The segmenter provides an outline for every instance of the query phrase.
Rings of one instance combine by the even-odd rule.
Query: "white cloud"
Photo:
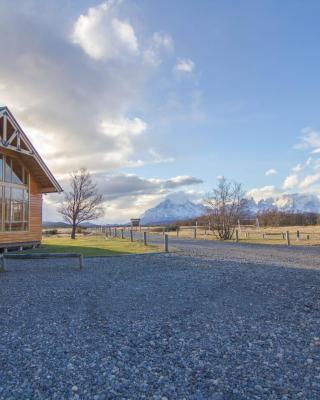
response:
[[[300,139],[300,143],[296,144],[293,148],[300,149],[306,149],[311,150],[311,154],[316,154],[320,152],[320,132],[317,131],[310,127],[306,127],[301,130],[302,135],[301,135]]]
[[[254,188],[250,190],[246,193],[247,198],[252,198],[256,201],[259,201],[263,199],[267,199],[271,197],[275,197],[279,195],[279,191],[275,186],[271,185],[267,186],[266,186],[259,188]]]
[[[134,29],[130,23],[117,18],[117,6],[120,4],[119,1],[109,1],[88,9],[86,14],[80,15],[74,25],[71,37],[73,43],[78,45],[91,57],[98,60],[111,60],[120,57],[125,53],[137,54],[139,47],[138,41]]]
[[[179,72],[187,73],[191,73],[194,69],[195,67],[195,63],[190,59],[179,59],[175,67],[175,70]]]
[[[172,37],[165,33],[156,32],[153,34],[152,41],[152,46],[159,49],[162,48],[170,52],[172,52],[174,49],[174,43]]]
[[[152,37],[150,41],[149,46],[144,50],[143,55],[145,61],[149,64],[154,66],[158,66],[161,64],[162,60],[163,53],[171,54],[174,50],[174,42],[172,38],[168,35],[164,33],[155,32]]]
[[[44,25],[42,12],[47,9],[45,4],[43,8],[30,8],[24,3],[28,19],[13,5],[0,3],[0,35],[7,38],[2,47],[2,51],[6,54],[6,63],[0,63],[0,103],[9,107],[39,150],[54,173],[59,175],[83,166],[93,171],[106,171],[117,168],[173,161],[173,157],[159,155],[153,147],[152,134],[146,121],[137,115],[144,113],[144,96],[154,75],[155,66],[147,64],[135,38],[135,33],[127,26],[128,14],[124,4],[119,1],[110,1],[101,4],[73,17],[74,22],[73,39],[79,41],[86,54],[92,52],[88,59],[71,41],[67,34],[70,18],[61,16],[59,28],[51,17],[47,19]],[[154,33],[150,39],[142,38],[143,43],[151,43],[155,52],[161,52],[161,57],[173,50],[173,40],[164,33]],[[60,6],[54,5],[58,11]]]
[[[284,190],[288,190],[293,188],[297,186],[299,182],[299,179],[297,174],[292,174],[288,176],[287,176],[284,181],[283,184],[283,188]]]
[[[146,122],[141,119],[136,117],[132,119],[124,118],[117,120],[110,120],[102,121],[101,125],[101,129],[103,133],[107,136],[114,137],[121,137],[121,138],[139,135],[143,133],[147,128]]]
[[[265,173],[266,176],[275,175],[277,174],[277,170],[272,168],[270,169],[268,169]]]
[[[297,173],[302,171],[303,167],[300,163],[298,164],[294,167],[293,166],[292,171]]]
[[[299,186],[300,188],[304,190],[304,189],[308,189],[312,186],[320,181],[320,173],[315,173],[317,174],[308,175],[303,179]]]

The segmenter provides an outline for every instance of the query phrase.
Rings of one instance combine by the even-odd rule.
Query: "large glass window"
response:
[[[24,173],[22,164],[16,159],[13,158],[12,161],[12,183],[19,184],[23,184],[24,178]]]
[[[0,230],[11,231],[21,231],[28,230],[29,226],[29,193],[28,189],[29,175],[27,170],[23,166],[18,159],[4,155],[0,155]]]
[[[12,177],[11,160],[12,160],[11,157],[7,156],[5,156],[5,181],[8,182],[12,182]]]

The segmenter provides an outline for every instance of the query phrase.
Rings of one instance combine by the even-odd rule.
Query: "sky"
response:
[[[0,66],[0,105],[8,106],[63,187],[68,190],[69,173],[83,166],[89,169],[104,196],[106,212],[103,222],[125,222],[155,205],[172,192],[183,191],[193,200],[200,201],[217,183],[220,176],[241,182],[248,194],[257,200],[286,193],[320,193],[320,117],[319,108],[320,80],[319,23],[320,3],[316,1],[228,0],[111,0],[107,1],[79,0],[0,0],[1,61]],[[56,194],[44,196],[44,220],[61,220],[55,209],[64,197]]]

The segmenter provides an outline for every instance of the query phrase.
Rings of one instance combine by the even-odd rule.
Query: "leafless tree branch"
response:
[[[71,190],[65,194],[65,200],[58,209],[66,222],[72,225],[72,229],[71,238],[75,239],[77,226],[83,222],[94,220],[104,215],[104,209],[102,205],[103,199],[102,195],[98,192],[96,183],[92,179],[91,174],[84,168],[82,168],[78,171],[76,171],[71,174]]]
[[[209,210],[209,217],[211,226],[219,239],[224,240],[230,240],[233,236],[238,220],[242,217],[245,208],[244,193],[242,189],[242,185],[236,182],[227,181],[224,177],[219,180],[218,186],[208,196],[205,200]]]

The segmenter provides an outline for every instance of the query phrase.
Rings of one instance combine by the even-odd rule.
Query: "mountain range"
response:
[[[180,220],[193,219],[205,214],[206,208],[201,204],[197,204],[190,201],[186,195],[182,192],[178,192],[170,195],[166,197],[166,199],[153,208],[147,210],[141,217],[141,224],[146,225],[162,223],[167,223]]]
[[[192,219],[202,216],[206,213],[206,207],[202,204],[191,202],[184,193],[181,192],[170,195],[163,201],[153,208],[147,210],[141,217],[141,223],[144,225],[167,223],[183,220]],[[274,198],[272,197],[258,201],[256,201],[252,198],[247,199],[247,212],[249,216],[254,216],[261,212],[269,210],[276,210],[291,213],[320,213],[320,200],[318,196],[314,194],[303,194],[298,193],[294,194],[284,194]]]

